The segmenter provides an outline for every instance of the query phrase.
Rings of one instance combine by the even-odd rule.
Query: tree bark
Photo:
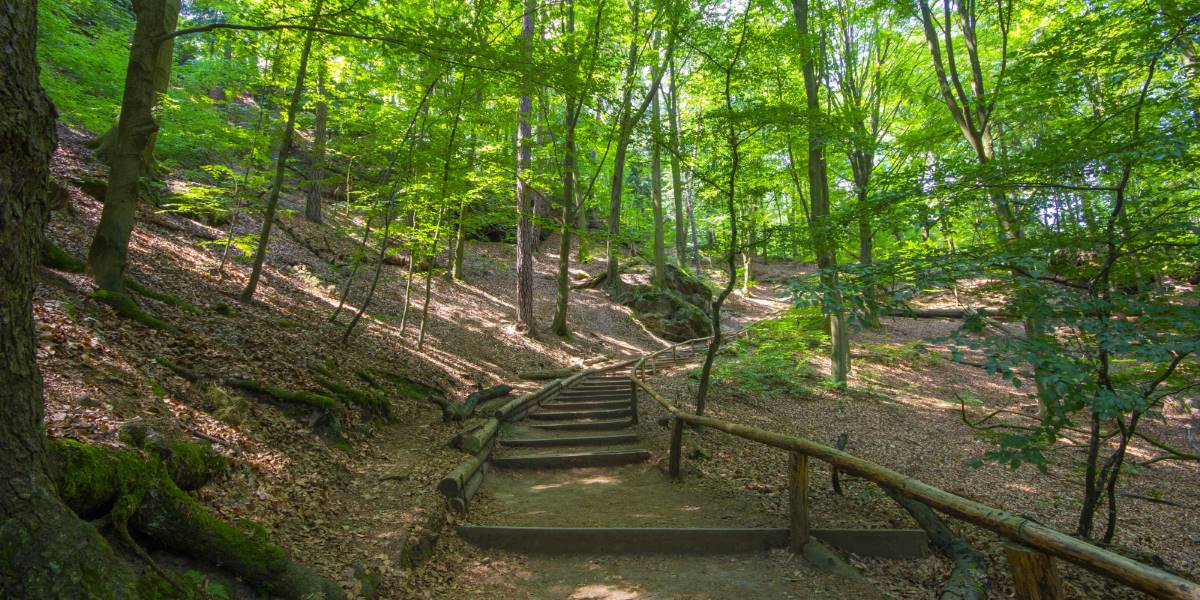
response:
[[[532,224],[533,201],[529,173],[532,158],[531,145],[531,134],[532,90],[531,73],[526,72],[521,74],[517,142],[516,196],[518,211],[516,260],[517,282],[516,314],[518,326],[524,327],[529,335],[534,335],[533,267],[534,235]],[[535,8],[535,0],[524,0],[522,23],[522,54],[526,70],[531,68]]]
[[[573,89],[567,93],[564,109],[565,133],[563,166],[562,171],[563,187],[558,268],[556,283],[556,306],[551,328],[556,335],[565,336],[569,334],[567,322],[570,288],[569,272],[571,245],[571,226],[576,211],[583,207],[576,205],[576,127],[581,106],[577,106],[577,97]],[[574,0],[568,0],[566,4],[567,15],[566,32],[568,48],[568,55],[572,57],[572,75],[578,74],[575,68],[577,56],[574,51],[573,37],[575,32]]]
[[[0,420],[0,596],[16,598],[78,598],[133,597],[132,578],[119,567],[110,549],[94,527],[76,517],[59,499],[48,472],[42,379],[36,362],[32,296],[45,225],[49,216],[50,181],[49,160],[56,144],[55,110],[40,85],[36,54],[37,24],[37,0],[0,0],[0,39],[5,40],[5,51],[0,53],[0,181],[0,271],[0,388],[0,409],[5,417]]]
[[[270,235],[281,190],[287,162],[292,152],[296,115],[303,98],[308,61],[313,42],[314,32],[310,29],[306,34],[300,57],[300,62],[297,72],[296,81],[287,113],[287,118],[276,161],[276,166],[271,188],[268,194],[262,227],[249,279],[240,297],[241,302],[250,302],[256,290],[268,249]],[[318,26],[324,0],[316,0],[311,23],[312,28]]]
[[[128,258],[128,244],[134,223],[145,154],[152,151],[158,125],[153,113],[160,91],[165,90],[169,76],[163,74],[162,63],[164,55],[169,75],[171,42],[162,41],[163,37],[175,30],[180,8],[180,0],[137,0],[133,5],[136,16],[136,24],[127,67],[121,110],[110,157],[111,168],[103,210],[89,250],[88,262],[98,288],[116,294],[123,294]]]

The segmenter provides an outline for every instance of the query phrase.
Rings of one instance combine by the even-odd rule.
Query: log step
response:
[[[624,429],[632,424],[628,419],[575,421],[561,422],[537,423],[530,423],[528,427],[537,429],[548,430],[573,431],[608,431]]]
[[[542,404],[542,407],[548,409],[613,409],[629,407],[631,403],[629,399],[623,399],[619,400],[573,401],[551,401]]]
[[[513,438],[501,439],[500,444],[507,447],[542,447],[565,446],[612,445],[637,442],[638,438],[637,433],[626,433],[624,434],[613,434],[574,436]]]
[[[459,525],[458,532],[465,540],[478,546],[534,553],[542,552],[561,553],[611,554],[665,553],[680,554],[725,554],[758,552],[787,546],[790,533],[788,529],[764,528],[596,528],[516,527],[477,525]],[[864,556],[898,560],[920,559],[930,555],[928,540],[923,530],[888,530],[811,529],[810,533],[813,537],[839,549]]]
[[[492,466],[499,468],[525,468],[534,469],[594,467],[627,465],[647,461],[652,454],[647,450],[611,450],[609,451],[584,452],[561,454],[540,454],[497,456],[492,456]]]
[[[789,533],[788,529],[744,528],[576,528],[461,525],[457,530],[465,540],[480,547],[532,553],[640,554],[645,553],[700,554],[726,554],[760,552],[787,546]]]
[[[630,392],[626,391],[622,393],[590,393],[568,394],[559,394],[554,396],[549,400],[560,401],[611,401],[622,400],[629,401],[633,395]]]
[[[527,418],[537,420],[553,420],[558,421],[580,419],[607,419],[631,416],[631,409],[628,407],[615,409],[572,410],[558,411],[550,411],[544,410],[529,414]]]

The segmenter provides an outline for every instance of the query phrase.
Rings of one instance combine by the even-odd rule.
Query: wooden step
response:
[[[500,445],[510,447],[543,447],[566,446],[611,445],[637,442],[638,438],[637,433],[622,433],[620,434],[585,435],[548,437],[501,438]]]
[[[542,407],[546,409],[615,409],[624,407],[628,407],[632,404],[629,398],[618,400],[572,401],[549,401],[542,404]]]
[[[646,461],[652,454],[647,450],[639,449],[637,450],[616,450],[554,454],[528,454],[493,456],[491,460],[493,466],[499,468],[523,468],[532,469],[596,467],[628,465]]]
[[[458,532],[465,540],[478,546],[533,553],[541,552],[603,554],[669,553],[676,554],[724,554],[758,552],[786,546],[790,533],[788,529],[765,528],[622,528],[517,527],[476,525],[459,525]],[[857,530],[847,529],[810,529],[812,537],[844,551],[866,556],[895,560],[912,560],[927,557],[930,553],[928,538],[923,530],[890,529]]]
[[[620,390],[627,390],[631,388],[631,385],[627,381],[622,383],[609,385],[579,385],[564,389],[563,391],[597,391]]]
[[[627,391],[622,393],[601,393],[559,394],[552,397],[547,401],[576,402],[583,402],[622,401],[629,402],[632,398],[632,394]]]
[[[532,553],[638,554],[645,553],[698,554],[726,554],[760,552],[787,546],[790,530],[769,528],[602,528],[514,527],[478,525],[459,525],[458,532],[465,540],[480,547]]]
[[[625,408],[607,409],[575,410],[542,410],[529,414],[526,418],[537,420],[552,420],[557,421],[583,419],[608,419],[631,416],[631,408],[627,406]]]
[[[618,419],[616,420],[603,420],[533,423],[529,423],[528,427],[537,429],[548,430],[573,431],[610,431],[623,429],[633,424],[629,419]]]

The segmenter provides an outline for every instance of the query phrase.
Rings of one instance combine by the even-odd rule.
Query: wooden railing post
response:
[[[673,363],[679,362],[678,361],[677,350],[677,346],[672,346],[672,357]]]
[[[1052,557],[1029,547],[1013,542],[1009,542],[1004,545],[1010,572],[1012,576],[1016,597],[1020,600],[1059,600],[1064,597],[1063,584],[1057,571]]]
[[[680,474],[681,462],[683,423],[682,419],[675,417],[673,420],[673,424],[670,447],[669,466],[669,473],[672,478],[678,478]]]
[[[808,481],[809,477],[808,456],[793,451],[790,455],[789,481],[790,507],[790,534],[789,541],[790,548],[793,553],[799,553],[809,540],[809,521],[808,512],[809,498]]]

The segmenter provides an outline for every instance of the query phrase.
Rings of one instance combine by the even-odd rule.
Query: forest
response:
[[[555,598],[588,599],[681,598],[1200,598],[1200,5],[1184,0],[404,0],[0,0],[0,598]]]

